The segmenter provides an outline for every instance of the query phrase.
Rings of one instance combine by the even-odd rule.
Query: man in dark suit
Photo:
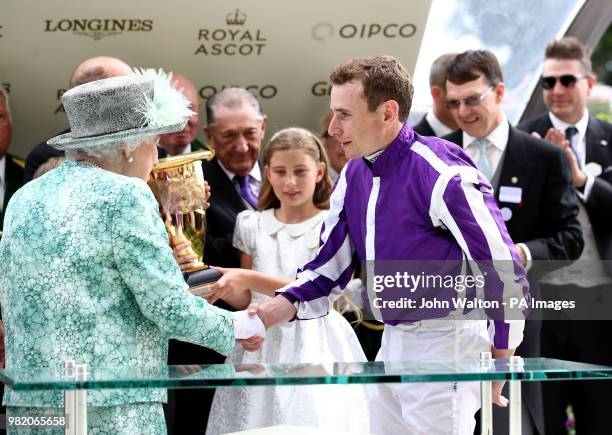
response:
[[[204,175],[211,187],[210,207],[206,210],[208,227],[205,248],[206,260],[208,264],[230,267],[240,267],[237,251],[231,243],[237,214],[243,210],[255,208],[261,181],[261,174],[258,162],[259,154],[267,123],[267,116],[263,114],[256,98],[249,92],[241,88],[228,88],[212,96],[206,103],[207,124],[205,130],[209,144],[215,150],[216,156],[204,165]]]
[[[609,318],[610,296],[612,289],[612,173],[612,125],[588,114],[587,100],[596,79],[591,70],[590,51],[576,38],[566,37],[547,45],[541,83],[548,112],[521,124],[519,128],[530,133],[535,133],[557,145],[564,153],[570,167],[573,187],[579,199],[580,210],[579,217],[584,232],[585,248],[572,273],[559,273],[542,283],[542,291],[563,299],[580,297],[580,302],[586,303],[587,317],[564,310],[549,320],[545,319],[542,330],[542,356],[608,365],[612,365],[612,347],[608,345],[611,322],[603,320]],[[560,433],[563,429],[566,405],[571,404],[576,418],[576,429],[578,433],[599,434],[612,433],[612,384],[601,380],[575,383],[547,382],[543,387],[545,404],[546,426],[550,433]],[[603,310],[605,314],[596,314]]]
[[[433,63],[430,70],[429,82],[432,99],[432,107],[413,128],[415,132],[423,136],[431,136],[442,137],[450,133],[457,128],[455,121],[445,105],[446,96],[445,91],[446,70],[449,62],[456,56],[456,53],[447,53],[437,58]]]
[[[4,89],[0,87],[0,234],[3,228],[4,212],[13,193],[23,185],[23,161],[16,158],[7,152],[11,142],[12,134],[12,118],[10,110],[8,95]]]
[[[69,87],[70,88],[89,82],[122,75],[127,75],[132,73],[130,66],[117,58],[102,56],[87,59],[77,66],[73,72],[70,80]],[[25,172],[23,180],[26,183],[32,180],[34,174],[39,167],[52,157],[61,157],[65,153],[48,145],[46,141],[36,146],[28,155],[25,162]],[[63,134],[70,130],[64,130]]]
[[[166,134],[160,136],[159,145],[171,156],[207,149],[205,145],[196,138],[199,128],[199,123],[200,101],[197,91],[192,81],[185,76],[174,71],[172,79],[175,88],[181,92],[191,103],[191,107],[195,114],[190,117],[184,129],[178,132]]]
[[[210,206],[206,211],[207,225],[205,247],[205,260],[207,264],[225,267],[241,267],[237,251],[232,244],[233,233],[237,214],[246,209],[256,209],[261,179],[261,174],[258,162],[259,154],[267,123],[267,117],[262,112],[258,101],[251,93],[242,88],[226,88],[209,99],[206,105],[207,123],[205,129],[208,142],[215,152],[215,157],[203,165],[204,176],[211,188]],[[195,389],[170,391],[170,401],[175,403],[175,412],[172,426],[169,422],[169,432],[176,435],[193,433],[194,429],[206,427],[214,390]],[[169,364],[210,364],[223,363],[225,357],[211,350],[187,343],[170,340]]]
[[[561,150],[546,142],[526,134],[510,126],[502,110],[501,105],[505,90],[501,69],[494,54],[485,50],[470,50],[456,56],[449,64],[446,77],[446,103],[461,130],[455,132],[445,138],[463,147],[481,171],[492,183],[502,216],[505,221],[510,235],[517,245],[523,264],[529,272],[530,284],[534,283],[534,275],[537,271],[532,262],[536,260],[556,260],[565,261],[577,259],[584,247],[580,227],[577,218],[578,208],[565,158]],[[523,413],[524,433],[534,433],[545,434],[543,421],[540,383],[523,383],[523,403],[528,412]],[[541,321],[537,320],[538,311],[533,309],[531,318],[526,322],[523,343],[517,348],[517,354],[526,357],[539,357],[539,342]],[[494,417],[496,433],[503,433],[508,430],[507,415],[497,408]],[[532,286],[532,296],[538,300],[537,287]]]

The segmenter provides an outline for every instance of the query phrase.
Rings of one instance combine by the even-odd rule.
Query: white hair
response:
[[[77,160],[85,158],[93,159],[97,161],[116,162],[125,158],[122,154],[123,150],[126,149],[130,152],[133,151],[142,144],[148,144],[152,141],[157,139],[157,136],[150,136],[146,137],[107,143],[84,148],[66,149],[66,158],[70,160]]]
[[[223,107],[234,110],[240,108],[244,103],[249,105],[258,113],[260,120],[265,119],[258,100],[253,94],[244,88],[238,87],[229,87],[231,88],[226,88],[216,93],[210,98],[207,100],[205,109],[207,118],[207,126],[212,129],[215,125],[215,115],[219,107]]]
[[[8,93],[4,87],[0,86],[0,96],[2,96],[4,100],[5,106],[8,114],[9,120],[12,124],[12,115],[9,102],[9,97]]]

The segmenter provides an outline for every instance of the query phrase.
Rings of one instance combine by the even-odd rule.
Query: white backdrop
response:
[[[328,1],[260,0],[233,0],[229,2],[186,0],[167,2],[156,0],[107,0],[103,2],[68,0],[1,0],[0,5],[0,82],[9,92],[13,114],[13,137],[11,152],[23,157],[38,143],[66,128],[67,124],[59,99],[75,66],[88,57],[106,55],[118,57],[133,66],[150,66],[179,71],[192,79],[203,101],[225,86],[237,85],[246,87],[258,97],[270,120],[269,133],[290,125],[299,125],[318,131],[320,119],[329,104],[328,74],[333,66],[349,58],[383,53],[397,56],[410,71],[414,70],[431,0]]]

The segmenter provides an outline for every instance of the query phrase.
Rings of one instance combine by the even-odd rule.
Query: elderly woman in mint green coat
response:
[[[66,152],[67,162],[26,185],[14,195],[6,211],[4,235],[0,243],[0,299],[5,330],[6,369],[49,368],[61,371],[66,360],[74,360],[93,369],[133,366],[162,366],[166,364],[168,339],[173,338],[208,347],[226,355],[233,349],[237,330],[242,338],[253,337],[242,342],[246,349],[256,350],[263,339],[244,332],[244,328],[260,330],[261,324],[210,305],[203,299],[191,295],[168,245],[167,235],[154,198],[145,181],[157,158],[157,136],[162,133],[181,130],[191,112],[184,97],[170,86],[170,77],[161,72],[141,71],[133,75],[102,80],[73,88],[64,95],[63,101],[71,126],[71,133],[56,137],[50,143]],[[91,433],[126,434],[157,434],[166,432],[161,404],[167,397],[164,389],[133,389],[129,390],[89,390],[88,395],[88,425]],[[31,392],[13,391],[7,388],[4,399],[8,416],[59,415],[63,400],[63,393],[49,391]]]

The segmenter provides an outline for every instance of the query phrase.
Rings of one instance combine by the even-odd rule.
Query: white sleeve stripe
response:
[[[414,142],[411,149],[425,159],[435,170],[441,174],[448,168],[448,165],[441,160],[430,148],[423,144],[419,142]]]
[[[491,258],[495,260],[513,260],[511,253],[503,238],[497,225],[484,201],[483,195],[475,188],[462,188],[465,195],[472,214],[485,235],[488,247],[491,254]]]
[[[436,181],[432,190],[430,204],[429,214],[434,226],[439,227],[442,223],[440,211],[442,208],[443,196],[450,179],[456,175],[461,175],[462,181],[469,181],[475,184],[478,183],[478,170],[470,166],[453,165],[451,166],[442,161],[431,149],[419,142],[415,142],[411,148],[415,152],[425,159],[440,175]]]
[[[276,293],[286,292],[285,291],[290,288],[297,287],[298,287],[306,283],[310,280],[311,280],[309,276],[305,273],[311,271],[304,271],[299,274],[298,275],[297,279],[289,284],[277,290]]]
[[[482,193],[472,186],[463,190],[472,213],[483,232],[494,263],[495,269],[503,283],[504,300],[510,297],[523,297],[523,288],[520,284],[516,282],[516,275],[514,271],[514,260],[509,248],[504,241],[500,231],[490,211],[486,205]],[[522,329],[523,321],[518,321],[520,324],[506,320],[509,325],[509,343],[516,339],[518,333],[515,329]],[[504,304],[504,319],[510,318],[517,312]]]
[[[376,230],[375,226],[376,216],[376,206],[380,188],[380,177],[373,177],[372,184],[372,189],[368,201],[366,216],[366,238],[365,242],[366,260],[376,260],[375,251],[375,234]]]
[[[353,248],[352,248],[349,236],[347,234],[342,244],[336,252],[326,263],[316,269],[315,272],[330,279],[330,280],[337,281],[342,273],[351,265],[352,261]]]
[[[337,224],[339,220],[339,215],[343,209],[344,205],[344,196],[345,198],[347,184],[346,179],[346,170],[348,165],[345,165],[341,172],[335,188],[330,198],[330,210],[324,222],[324,231],[321,235],[322,242],[325,243],[329,237],[333,229]]]

